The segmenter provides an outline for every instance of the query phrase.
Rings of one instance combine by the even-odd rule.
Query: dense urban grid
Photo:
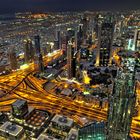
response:
[[[113,12],[92,12],[88,11],[82,12],[41,13],[37,14],[31,13],[18,13],[11,15],[0,15],[0,140],[64,140],[140,140],[140,11]]]

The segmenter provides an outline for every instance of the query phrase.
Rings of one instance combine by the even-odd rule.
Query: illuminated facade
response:
[[[18,66],[17,61],[16,53],[14,49],[14,47],[10,47],[9,51],[9,55],[10,67],[12,70],[16,70]]]
[[[112,45],[113,37],[114,27],[114,23],[108,20],[106,20],[101,24],[99,24],[98,35],[98,49],[96,61],[96,65],[99,66],[107,66],[111,63],[111,59]]]
[[[105,123],[104,122],[98,123],[95,122],[90,124],[86,126],[85,126],[79,130],[79,136],[78,140],[105,140]]]
[[[20,119],[24,118],[25,114],[27,114],[28,110],[28,106],[27,101],[21,100],[16,100],[12,105],[12,112],[13,116]]]
[[[81,24],[80,23],[79,28],[77,34],[77,49],[79,49],[82,43],[83,39],[83,28],[82,30],[83,25]]]
[[[58,48],[56,49],[61,49],[62,48],[61,44],[62,46],[61,36],[61,32],[59,31],[57,31],[56,35],[56,39],[58,43]]]
[[[140,29],[138,29],[135,31],[134,42],[134,46],[135,50],[140,52]]]
[[[135,46],[133,42],[133,39],[129,39],[128,41],[128,45],[127,49],[130,50],[135,51]]]
[[[70,80],[73,76],[73,66],[72,68],[73,62],[73,52],[74,48],[73,50],[73,45],[71,41],[69,41],[67,47],[67,67],[68,77]]]
[[[30,39],[26,39],[28,40],[24,40],[24,54],[25,62],[28,63],[32,60],[34,59],[34,50],[32,46],[32,43]]]
[[[39,36],[35,36],[34,40],[35,38],[35,70],[40,71],[38,72],[43,72],[44,70],[43,60],[40,47],[40,37]]]
[[[118,70],[117,79],[116,77],[112,95],[110,95],[109,102],[108,120],[107,125],[107,140],[128,140],[129,138],[130,129],[132,120],[133,110],[134,110],[136,97],[135,96],[135,58],[125,58],[127,59],[123,59],[123,70],[122,68]]]
[[[89,20],[86,16],[85,14],[83,18],[81,21],[81,22],[83,25],[82,29],[83,31],[83,38],[86,39],[87,37],[87,33],[89,22]]]
[[[67,64],[68,78],[71,79],[73,77],[75,77],[76,61],[76,58],[74,56],[76,49],[77,46],[75,46],[75,31],[70,28],[68,28],[67,31],[67,36],[66,41],[67,39],[66,43],[67,41]]]

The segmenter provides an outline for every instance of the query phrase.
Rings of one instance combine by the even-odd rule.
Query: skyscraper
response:
[[[129,138],[130,129],[131,125],[133,112],[135,105],[135,64],[135,58],[126,58],[124,59],[123,60],[123,68],[119,69],[118,72],[117,76],[115,80],[114,87],[112,95],[110,95],[109,100],[109,109],[108,113],[107,130],[107,140],[128,140]]]
[[[66,42],[67,46],[67,59],[68,73],[68,78],[71,79],[73,77],[75,77],[76,61],[76,57],[75,59],[74,54],[76,52],[78,48],[77,47],[77,32],[74,32],[76,31],[70,28],[68,28],[67,31],[66,41],[67,43]]]
[[[113,37],[114,27],[114,23],[109,19],[105,18],[104,22],[101,24],[99,24],[98,35],[98,48],[96,61],[96,65],[104,66],[108,66],[111,62],[111,57],[112,47]]]
[[[83,29],[83,36],[85,40],[87,37],[87,32],[89,25],[89,20],[85,14],[81,20],[82,25],[83,23],[82,31]]]
[[[38,72],[43,72],[44,70],[43,60],[41,52],[40,43],[40,38],[38,35],[34,37],[35,41],[35,70],[40,71]]]
[[[92,123],[87,125],[83,127],[79,130],[79,136],[78,140],[105,140],[105,123],[104,122],[96,123],[98,122],[94,122]]]
[[[77,33],[77,49],[79,49],[82,43],[83,39],[83,33],[82,26],[84,25],[80,24],[79,27],[79,29]]]
[[[135,50],[140,52],[140,29],[138,29],[135,31],[134,42],[134,46]]]
[[[103,21],[103,16],[101,14],[97,14],[94,18],[94,30],[98,39],[99,35],[100,32],[97,30],[99,30],[99,26]]]
[[[60,30],[56,32],[56,40],[58,44],[58,45],[57,49],[61,49],[62,48],[61,44],[62,45],[61,37],[61,33]]]
[[[34,50],[32,46],[32,41],[30,39],[26,39],[25,41],[24,39],[24,54],[25,62],[27,63],[34,59]]]
[[[41,36],[37,35],[34,37],[35,47],[35,52],[36,54],[40,54],[41,53],[40,42],[40,37]]]
[[[70,79],[74,76],[73,73],[74,72],[73,69],[74,68],[73,65],[74,63],[73,58],[74,52],[73,43],[70,41],[68,41],[67,50],[67,66],[68,78]]]
[[[54,50],[58,50],[59,48],[59,41],[58,40],[54,40]]]
[[[16,53],[14,47],[10,47],[9,50],[9,55],[10,67],[12,70],[16,70],[18,66],[17,61]]]

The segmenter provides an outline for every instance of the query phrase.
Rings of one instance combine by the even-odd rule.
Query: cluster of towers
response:
[[[133,109],[135,105],[136,98],[135,93],[135,69],[136,61],[134,57],[122,58],[123,67],[119,68],[117,76],[114,83],[113,91],[109,98],[109,105],[106,134],[107,140],[128,140],[129,136],[131,123],[132,121]],[[56,37],[54,41],[54,48],[57,50],[62,49],[67,57],[67,68],[68,78],[70,79],[74,77],[78,77],[80,53],[82,44],[86,43],[88,34],[88,27],[89,21],[85,16],[80,23],[78,31],[72,29],[68,29],[66,35],[62,37],[60,31],[57,32]],[[108,17],[104,18],[104,20],[100,17],[96,18],[100,21],[94,21],[97,23],[95,27],[96,35],[98,39],[97,53],[96,60],[96,66],[107,66],[111,65],[112,61],[112,48],[114,28],[115,26],[114,22],[112,19],[112,15]],[[24,53],[25,62],[28,63],[34,61],[35,66],[35,70],[42,72],[44,71],[43,57],[42,57],[40,45],[40,36],[34,36],[34,50],[33,48],[31,39],[25,40],[24,45],[24,49],[25,55]],[[16,55],[12,48],[9,55],[12,69],[16,69],[17,67]],[[135,34],[134,42],[137,49],[139,52],[140,32],[138,29]],[[92,41],[92,37],[88,37],[89,45]],[[90,125],[90,130],[92,134],[92,127],[97,125]],[[84,131],[88,129],[84,128]]]
[[[126,58],[122,57],[122,62],[121,66],[118,70],[117,76],[114,82],[113,91],[111,95],[109,97],[109,107],[108,112],[107,123],[104,132],[104,128],[102,131],[105,135],[101,139],[114,140],[129,140],[130,136],[130,132],[133,114],[134,114],[135,103],[136,101],[135,74],[136,59],[135,56],[127,56]],[[95,26],[97,38],[98,38],[97,54],[96,61],[96,66],[107,66],[111,65],[112,61],[111,59],[112,57],[112,46],[114,33],[114,29],[115,25],[114,22],[111,17],[107,17],[104,21],[102,18],[98,18],[97,25]],[[80,134],[79,138],[80,140],[85,139],[90,139],[94,138],[94,130],[89,127],[91,126],[86,126],[80,130]],[[136,49],[136,51],[139,51],[139,39],[140,33],[138,29],[135,33],[134,41],[134,45]],[[84,130],[85,132],[82,131]]]

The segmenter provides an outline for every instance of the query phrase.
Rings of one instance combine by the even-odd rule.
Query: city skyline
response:
[[[29,140],[27,139],[42,140],[46,139],[49,140],[140,140],[140,10],[133,10],[134,6],[136,8],[139,2],[135,2],[115,0],[112,2],[109,0],[97,0],[78,1],[70,0],[26,0],[22,1],[16,0],[5,0],[0,7],[4,8],[0,10],[11,14],[0,14],[0,140]],[[117,12],[109,11],[112,9]],[[125,11],[120,11],[122,9]]]
[[[134,1],[129,0],[125,1],[127,0],[120,1],[122,0],[114,0],[116,1],[108,0],[105,1],[101,0],[93,0],[95,1],[89,0],[75,0],[77,1],[71,0],[33,0],[21,0],[23,1],[17,0],[4,0],[6,1],[2,1],[0,5],[0,13],[3,14],[19,12],[27,12],[25,11],[32,12],[56,12],[61,11],[59,12],[66,11],[82,11],[86,10],[97,11],[104,10],[108,11],[109,10],[113,11],[122,10],[137,10],[139,9],[140,1],[138,0],[132,0]]]

